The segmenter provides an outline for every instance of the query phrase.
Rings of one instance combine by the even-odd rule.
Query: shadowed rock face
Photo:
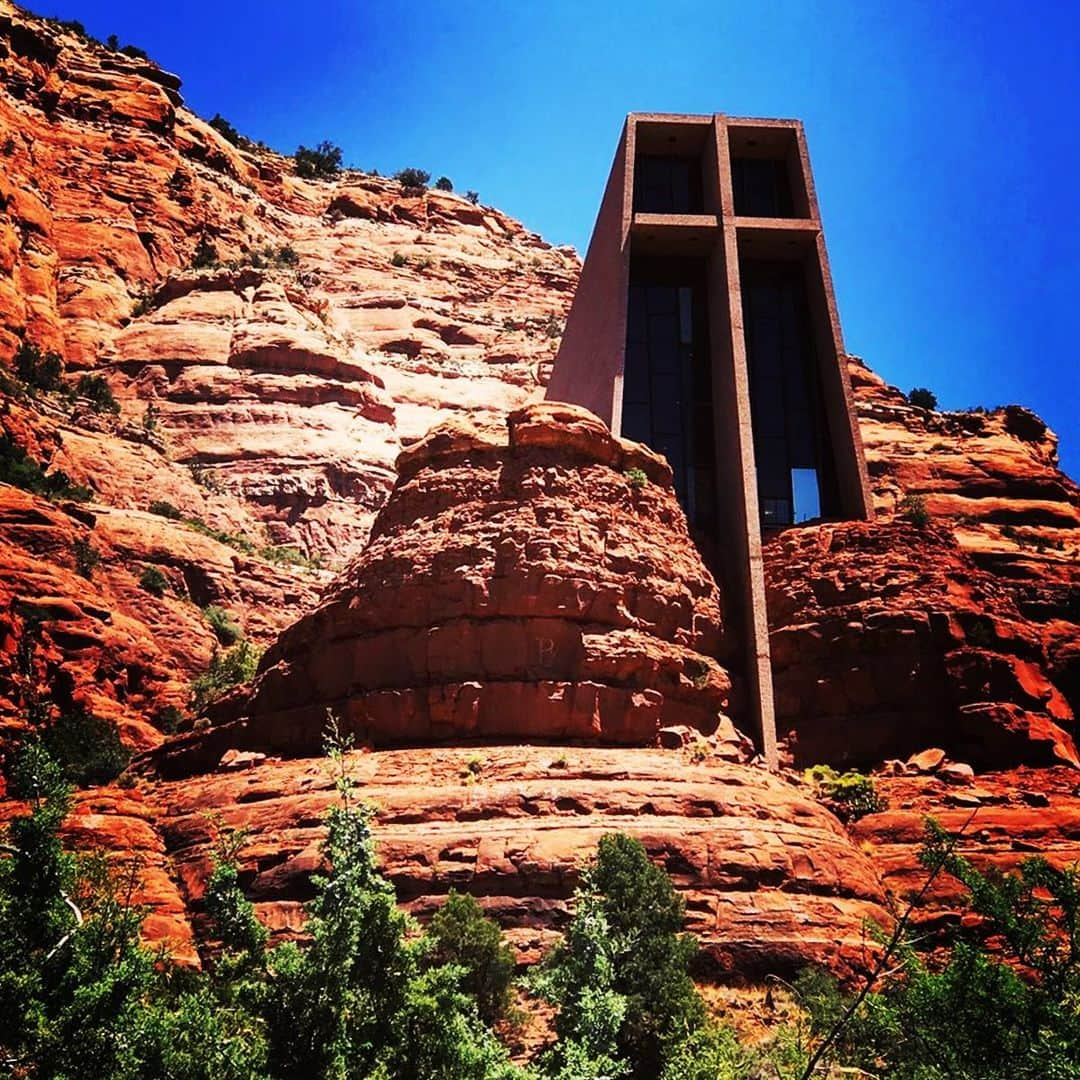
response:
[[[718,588],[688,536],[666,463],[640,445],[617,440],[590,412],[568,405],[536,404],[512,414],[504,426],[483,428],[455,423],[440,426],[399,457],[400,479],[375,525],[368,549],[336,583],[318,609],[289,628],[266,654],[250,697],[225,702],[211,714],[218,727],[170,747],[162,766],[171,769],[188,753],[211,766],[227,745],[290,754],[317,752],[329,709],[348,730],[377,745],[469,739],[566,740],[638,745],[655,744],[661,728],[684,727],[711,736],[732,709],[732,680],[716,658],[726,656]]]
[[[1047,653],[1036,626],[1019,613],[1011,591],[962,551],[950,530],[932,525],[923,528],[897,521],[816,526],[785,531],[765,544],[765,559],[778,732],[801,765],[825,762],[870,767],[933,745],[983,769],[1021,764],[1077,763],[1072,708],[1048,676]]]

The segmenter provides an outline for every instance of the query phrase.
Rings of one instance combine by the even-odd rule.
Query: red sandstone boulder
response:
[[[690,540],[666,463],[641,446],[617,440],[593,415],[572,406],[537,404],[513,414],[500,430],[453,423],[439,427],[399,457],[401,477],[374,528],[371,544],[315,611],[284,633],[264,658],[250,699],[232,698],[211,714],[218,727],[170,745],[161,767],[191,769],[229,746],[300,755],[317,751],[329,709],[351,733],[379,745],[468,739],[553,740],[649,745],[663,728],[684,725],[710,735],[737,703],[730,677],[716,657],[725,655],[719,591]],[[650,482],[632,483],[626,472],[645,466]]]

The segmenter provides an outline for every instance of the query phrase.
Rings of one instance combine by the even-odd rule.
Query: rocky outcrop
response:
[[[806,527],[784,531],[765,544],[766,581],[778,732],[798,764],[822,762],[870,767],[934,744],[984,769],[1029,764],[1079,763],[1072,736],[1073,712],[1048,675],[1047,655],[1037,628],[1021,615],[1009,589],[961,550],[950,529],[932,524],[922,527],[899,520]]]
[[[615,831],[632,833],[670,874],[687,901],[688,927],[700,936],[712,972],[750,977],[768,972],[792,972],[812,959],[845,974],[858,969],[867,959],[866,920],[890,924],[876,869],[833,816],[799,788],[757,768],[726,764],[698,746],[681,750],[513,745],[406,749],[348,753],[344,759],[360,797],[378,809],[375,830],[379,859],[405,907],[423,920],[443,901],[450,887],[470,891],[503,927],[523,964],[536,961],[566,923],[579,873],[602,835]],[[139,784],[131,793],[106,789],[85,798],[71,821],[71,837],[84,846],[124,852],[139,844],[151,871],[140,897],[153,911],[149,935],[189,959],[203,919],[202,902],[219,829],[245,830],[247,837],[239,854],[241,880],[261,919],[277,938],[295,937],[303,930],[303,902],[311,897],[310,875],[320,867],[324,814],[336,799],[334,771],[325,759],[247,761],[232,757],[199,778]]]
[[[445,423],[398,457],[399,483],[375,523],[370,545],[314,612],[296,622],[266,654],[250,698],[234,698],[212,711],[217,727],[170,746],[163,769],[192,768],[209,753],[211,765],[228,746],[293,754],[317,752],[329,710],[348,731],[377,745],[455,740],[562,740],[645,745],[655,743],[662,728],[683,728],[711,735],[729,718],[734,703],[731,677],[716,657],[726,658],[719,591],[689,537],[666,462],[639,444],[617,440],[591,413],[577,407],[545,403],[521,409],[498,427]]]
[[[906,494],[923,498],[932,520],[951,529],[962,552],[979,568],[989,572],[1012,596],[1029,633],[1045,650],[1049,676],[1068,699],[1075,714],[1080,708],[1080,532],[1080,487],[1058,467],[1057,436],[1034,414],[1019,406],[943,413],[910,405],[905,396],[853,358],[850,369],[878,514],[892,515]]]

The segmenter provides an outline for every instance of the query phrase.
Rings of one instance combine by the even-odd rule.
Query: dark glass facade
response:
[[[732,158],[732,171],[735,215],[780,218],[789,218],[795,216],[790,179],[786,163],[782,160],[750,158]]]
[[[703,199],[701,163],[699,158],[665,156],[639,155],[636,160],[634,175],[634,193],[633,208],[635,212],[673,214],[703,214]]]
[[[676,491],[697,539],[704,549],[716,541],[716,484],[712,388],[703,264],[690,260],[664,259],[638,260],[631,265],[626,355],[623,390],[622,436],[645,443],[666,457],[673,470]]]
[[[816,355],[811,334],[803,269],[800,263],[741,262],[740,267],[743,312],[750,383],[750,396],[760,513],[763,527],[779,527],[830,515],[835,505],[835,483],[825,442],[826,434]]]

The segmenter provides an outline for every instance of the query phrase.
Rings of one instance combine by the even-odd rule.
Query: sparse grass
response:
[[[294,566],[312,570],[322,569],[324,564],[320,555],[309,556],[296,547],[288,545],[272,545],[262,548],[259,552],[260,557],[276,565]]]
[[[181,511],[170,502],[163,500],[154,500],[149,505],[148,509],[150,513],[172,520],[179,520],[183,517]]]
[[[244,537],[213,528],[200,519],[196,518],[187,518],[183,520],[187,527],[196,532],[231,547],[244,554],[251,555],[257,550],[251,541]]]

